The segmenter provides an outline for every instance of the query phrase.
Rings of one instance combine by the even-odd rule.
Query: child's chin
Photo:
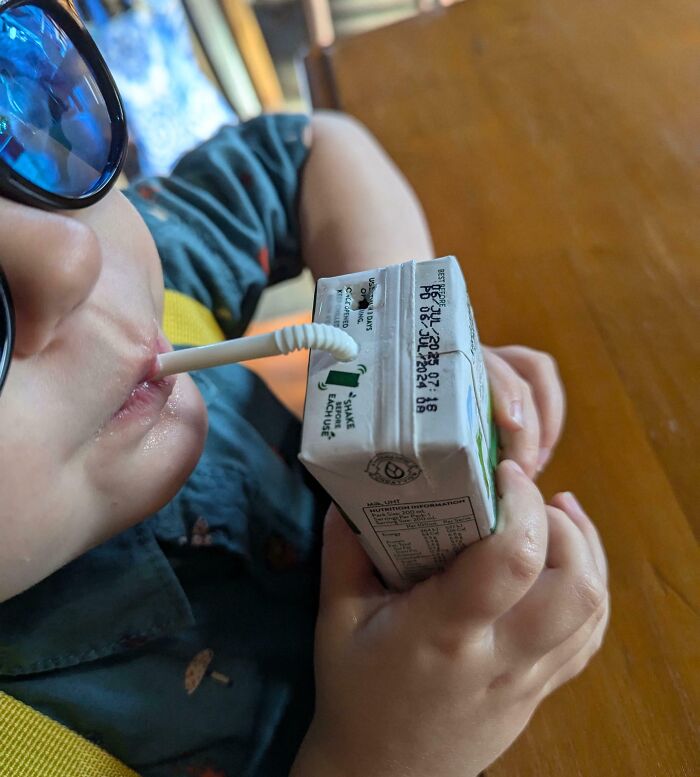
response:
[[[115,521],[125,528],[148,517],[166,505],[182,487],[195,467],[202,453],[207,432],[207,411],[200,393],[188,375],[180,375],[169,406],[156,425],[138,440],[129,440],[126,446],[119,440],[105,440],[97,456],[91,461],[90,473],[94,486],[103,493],[113,495],[112,504],[118,507]]]
[[[144,441],[143,450],[143,464],[146,475],[152,474],[153,478],[152,484],[159,493],[157,501],[161,503],[150,511],[153,512],[165,505],[182,487],[194,469],[203,451],[208,425],[207,410],[201,395],[194,382],[188,375],[181,375],[178,379],[177,395],[174,400],[170,415],[154,428]]]

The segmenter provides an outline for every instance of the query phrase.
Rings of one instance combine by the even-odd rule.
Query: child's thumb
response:
[[[375,576],[372,563],[361,546],[355,534],[335,505],[332,505],[326,516],[324,528],[322,560],[321,609],[349,607],[356,608],[358,599],[362,599],[373,594],[381,593],[385,590]]]

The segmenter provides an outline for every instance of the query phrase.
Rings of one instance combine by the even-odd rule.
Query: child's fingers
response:
[[[518,372],[532,388],[540,422],[540,445],[538,469],[542,469],[546,464],[561,434],[565,415],[565,395],[555,360],[549,354],[520,346],[508,346],[494,349],[496,354],[502,358]]]
[[[541,669],[549,679],[545,683],[543,691],[543,697],[551,693],[566,682],[572,679],[585,668],[593,656],[601,647],[609,621],[609,598],[600,609],[598,609],[584,626],[566,642],[541,661]]]
[[[540,422],[530,386],[511,366],[491,349],[484,348],[484,359],[488,371],[493,405],[494,420],[499,429],[499,434],[504,457],[516,461],[531,478],[536,474],[540,444]]]
[[[351,622],[357,619],[358,609],[368,596],[386,594],[385,590],[374,575],[373,565],[354,534],[341,515],[336,506],[332,505],[326,516],[324,527],[322,559],[322,573],[320,599],[320,612],[326,614],[332,611],[343,617],[347,616]]]
[[[543,658],[541,663],[547,666],[547,672],[551,677],[545,689],[545,696],[581,672],[601,645],[609,622],[610,612],[610,598],[608,594],[603,604],[582,628],[565,642]],[[607,588],[608,576],[607,561],[599,535],[594,525],[573,494],[567,492],[556,495],[551,501],[552,505],[564,510],[581,531],[586,539],[604,584]]]
[[[608,567],[606,557],[599,534],[595,526],[583,509],[572,492],[563,492],[555,495],[550,501],[551,505],[564,511],[582,532],[588,543],[606,587],[608,580]]]
[[[545,569],[529,591],[497,624],[497,638],[514,645],[526,660],[536,660],[563,643],[579,630],[606,601],[606,587],[586,538],[565,512],[553,507],[547,507],[548,541]]]
[[[497,468],[497,486],[501,497],[499,503],[499,526],[495,534],[464,549],[445,572],[428,580],[412,592],[415,597],[423,600],[424,610],[439,629],[442,625],[447,631],[471,625],[483,628],[497,619],[523,597],[536,580],[544,565],[547,540],[547,523],[544,505],[539,490],[513,461],[504,461]]]

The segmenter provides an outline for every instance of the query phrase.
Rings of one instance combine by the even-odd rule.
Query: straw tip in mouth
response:
[[[166,376],[163,373],[163,366],[160,355],[153,356],[154,357],[145,379],[145,380],[150,381],[156,381],[161,379]]]

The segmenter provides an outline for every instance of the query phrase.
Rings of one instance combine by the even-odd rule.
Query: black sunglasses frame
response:
[[[10,292],[7,282],[0,266],[0,391],[2,388],[9,368],[14,345],[14,336],[15,332],[14,319],[14,309]]]
[[[86,194],[76,197],[64,197],[37,186],[18,174],[0,159],[0,196],[31,206],[48,210],[69,210],[87,207],[99,201],[114,184],[122,169],[126,158],[128,138],[124,108],[115,82],[102,56],[85,27],[77,16],[57,0],[0,0],[0,20],[5,12],[24,6],[31,6],[42,9],[68,36],[89,67],[105,101],[112,128],[112,141],[107,166],[95,188]]]

